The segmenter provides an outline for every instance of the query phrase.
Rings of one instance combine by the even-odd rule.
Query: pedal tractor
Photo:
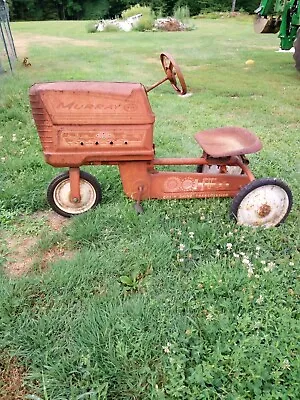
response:
[[[166,76],[160,81],[148,88],[139,83],[99,82],[92,81],[41,83],[34,84],[30,90],[30,99],[33,115],[41,142],[46,162],[55,167],[67,167],[68,171],[60,174],[53,179],[48,188],[47,197],[51,207],[58,213],[66,217],[81,214],[97,206],[101,201],[101,187],[98,181],[90,174],[79,169],[84,165],[118,165],[125,194],[134,200],[137,212],[142,212],[141,201],[151,199],[183,199],[217,197],[233,197],[230,213],[241,225],[269,227],[276,226],[283,222],[289,214],[292,204],[292,195],[288,186],[276,178],[255,179],[249,167],[249,162],[245,155],[259,151],[262,146],[258,137],[247,129],[236,127],[225,127],[206,130],[196,134],[195,139],[202,149],[202,156],[190,158],[155,158],[153,139],[153,129],[155,118],[146,93],[168,80],[177,93],[182,95],[186,93],[186,85],[180,69],[171,55],[164,53],[159,56]],[[166,165],[195,165],[193,172],[178,172],[158,171],[156,167]]]

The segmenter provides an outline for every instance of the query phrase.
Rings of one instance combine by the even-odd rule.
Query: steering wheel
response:
[[[170,54],[166,53],[161,53],[160,56],[161,63],[167,78],[170,82],[175,91],[179,93],[181,95],[183,95],[187,93],[187,89],[185,81],[182,73],[179,67],[174,59]]]

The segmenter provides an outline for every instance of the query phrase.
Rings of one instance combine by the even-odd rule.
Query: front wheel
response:
[[[69,217],[81,214],[97,206],[101,201],[102,196],[101,187],[99,183],[95,177],[88,173],[80,170],[80,193],[81,197],[80,202],[76,203],[72,202],[70,198],[70,185],[69,172],[64,172],[55,177],[48,186],[47,195],[48,202],[53,210],[64,217]]]
[[[239,225],[268,228],[277,226],[283,222],[287,218],[292,206],[292,193],[288,186],[280,180],[273,178],[265,178],[252,181],[240,190],[233,200],[230,211],[231,216],[234,217]]]

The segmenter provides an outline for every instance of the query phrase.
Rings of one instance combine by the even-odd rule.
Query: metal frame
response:
[[[0,0],[0,37],[3,43],[10,70],[13,72],[13,68],[15,60],[17,59],[17,55],[12,34],[10,26],[8,5],[6,4],[5,0]],[[0,60],[0,73],[5,71],[1,64],[1,57]]]

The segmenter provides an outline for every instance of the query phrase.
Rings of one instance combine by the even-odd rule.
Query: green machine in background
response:
[[[279,33],[278,36],[280,39],[280,48],[283,50],[289,50],[294,46],[295,50],[294,55],[296,69],[300,71],[300,0],[262,0],[260,6],[254,11],[257,15],[254,24],[254,28],[257,33]]]

